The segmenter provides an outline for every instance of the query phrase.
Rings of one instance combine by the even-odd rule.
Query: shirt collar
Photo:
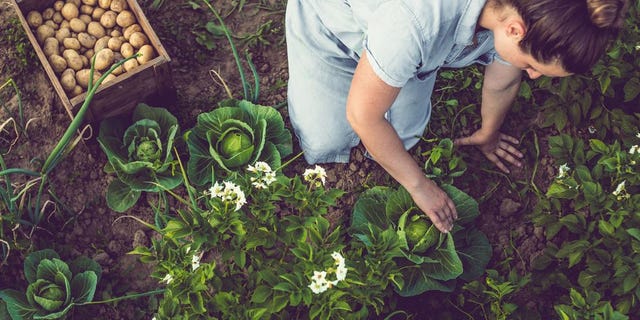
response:
[[[486,2],[486,0],[467,0],[464,10],[459,20],[454,36],[454,41],[456,44],[469,45],[473,44],[479,17]]]

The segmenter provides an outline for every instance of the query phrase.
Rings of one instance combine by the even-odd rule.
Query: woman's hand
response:
[[[523,166],[520,160],[524,155],[511,144],[519,144],[518,139],[500,132],[496,131],[488,133],[480,129],[472,134],[471,136],[459,138],[454,141],[454,144],[459,146],[466,145],[476,145],[490,161],[491,161],[501,170],[506,173],[510,172],[503,161],[505,161],[518,167]]]
[[[452,229],[454,221],[458,218],[458,215],[454,204],[447,194],[431,180],[425,177],[422,183],[411,190],[408,190],[417,206],[426,214],[434,225],[443,233],[448,233]]]

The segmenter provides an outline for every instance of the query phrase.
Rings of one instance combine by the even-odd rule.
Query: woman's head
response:
[[[522,51],[529,54],[536,60],[543,63],[557,63],[570,73],[582,73],[588,71],[600,58],[605,51],[611,39],[616,36],[618,31],[623,25],[629,0],[493,0],[500,6],[507,5],[513,7],[524,21],[525,33],[519,44]]]

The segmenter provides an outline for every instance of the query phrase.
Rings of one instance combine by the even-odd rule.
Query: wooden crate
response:
[[[135,14],[137,22],[142,28],[156,52],[157,57],[150,61],[116,77],[115,79],[101,85],[93,98],[85,117],[86,121],[98,121],[108,117],[128,112],[141,102],[165,101],[169,98],[175,98],[175,89],[172,84],[170,65],[171,60],[138,4],[135,0],[127,0],[130,10]],[[86,92],[70,99],[62,86],[58,77],[55,73],[30,27],[27,22],[26,15],[33,10],[41,12],[47,8],[51,8],[56,0],[10,0],[14,6],[23,27],[58,96],[72,119],[84,102],[86,97]]]

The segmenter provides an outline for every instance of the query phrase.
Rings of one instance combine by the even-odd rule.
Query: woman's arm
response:
[[[450,198],[434,182],[427,178],[422,170],[404,148],[403,144],[397,133],[384,116],[399,93],[400,88],[391,87],[382,81],[375,73],[369,63],[366,54],[363,54],[355,71],[347,102],[347,117],[351,125],[372,157],[395,179],[406,188],[420,209],[425,212],[437,228],[444,233],[450,231],[457,216],[455,206]]]
[[[481,128],[468,137],[459,138],[455,140],[455,145],[477,145],[484,154],[490,160],[503,171],[507,173],[510,172],[503,162],[503,160],[520,167],[522,163],[517,159],[522,158],[522,153],[517,150],[512,144],[516,144],[520,142],[514,137],[504,134],[499,131],[506,115],[518,94],[522,73],[521,69],[495,61],[487,66],[485,70],[482,94],[481,112],[482,122]]]

